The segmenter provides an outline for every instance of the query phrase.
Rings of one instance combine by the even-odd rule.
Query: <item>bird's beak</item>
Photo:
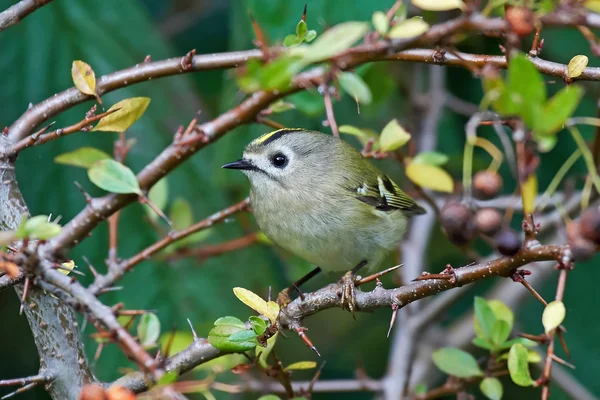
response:
[[[247,159],[241,159],[236,161],[228,163],[222,166],[222,168],[229,169],[250,170],[255,169],[255,167],[251,161]]]

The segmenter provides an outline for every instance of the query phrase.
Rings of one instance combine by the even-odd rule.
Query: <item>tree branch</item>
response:
[[[391,307],[395,305],[402,307],[422,298],[431,296],[440,292],[495,276],[508,277],[515,269],[532,262],[553,260],[567,265],[571,258],[570,250],[567,245],[542,245],[538,244],[522,249],[513,257],[502,257],[486,263],[472,265],[460,268],[454,270],[454,279],[433,279],[417,281],[395,289],[385,289],[379,286],[370,292],[356,291],[356,308],[360,311],[369,311],[379,308]],[[325,309],[342,306],[341,297],[337,294],[341,292],[340,284],[336,283],[327,286],[312,293],[304,293],[304,300],[298,298],[293,301],[281,312],[280,323],[282,327],[292,329],[301,325],[303,319]]]
[[[193,57],[189,66],[182,63],[182,56],[154,62],[143,62],[132,67],[103,76],[97,80],[96,91],[99,96],[127,86],[154,79],[175,75],[204,70],[233,68],[242,65],[250,59],[258,58],[262,56],[259,50],[244,51],[205,55],[197,55]],[[77,88],[72,87],[45,100],[28,109],[9,129],[9,137],[12,142],[20,140],[33,133],[36,128],[45,121],[61,112],[86,101],[95,99],[94,96],[81,93]]]
[[[51,2],[53,0],[22,0],[0,13],[0,32],[5,30],[12,26],[17,24],[24,18],[39,8]]]

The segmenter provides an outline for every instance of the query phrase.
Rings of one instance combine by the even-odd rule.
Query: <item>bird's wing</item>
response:
[[[380,211],[387,211],[400,210],[409,215],[418,214],[424,214],[425,210],[421,207],[411,198],[405,193],[388,177],[384,175],[378,175],[375,180],[364,183],[355,190],[357,194],[356,198],[360,201],[369,205]]]

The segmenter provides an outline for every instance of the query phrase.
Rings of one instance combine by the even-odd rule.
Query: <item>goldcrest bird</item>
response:
[[[261,230],[276,244],[326,271],[349,271],[343,276],[342,304],[353,313],[355,274],[359,268],[366,264],[370,270],[377,268],[388,254],[396,248],[406,230],[408,217],[426,212],[388,177],[366,159],[353,147],[341,139],[323,133],[301,129],[281,129],[261,136],[247,145],[240,160],[223,165],[223,168],[242,170],[248,178],[251,186],[250,199],[254,215]],[[286,294],[289,303],[289,287]]]

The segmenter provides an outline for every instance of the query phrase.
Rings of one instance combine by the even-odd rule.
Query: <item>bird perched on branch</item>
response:
[[[267,236],[279,246],[303,258],[318,267],[306,276],[312,276],[322,270],[329,272],[347,272],[342,278],[342,305],[351,311],[355,311],[354,296],[356,272],[365,265],[370,269],[378,268],[386,256],[397,247],[406,229],[408,218],[413,215],[426,213],[424,209],[399,188],[394,182],[366,159],[353,146],[338,138],[318,132],[301,129],[280,129],[257,138],[246,146],[242,159],[223,165],[223,168],[238,169],[246,174],[251,184],[250,200],[257,223]],[[280,293],[277,301],[283,306],[289,302],[289,294],[294,285]]]

